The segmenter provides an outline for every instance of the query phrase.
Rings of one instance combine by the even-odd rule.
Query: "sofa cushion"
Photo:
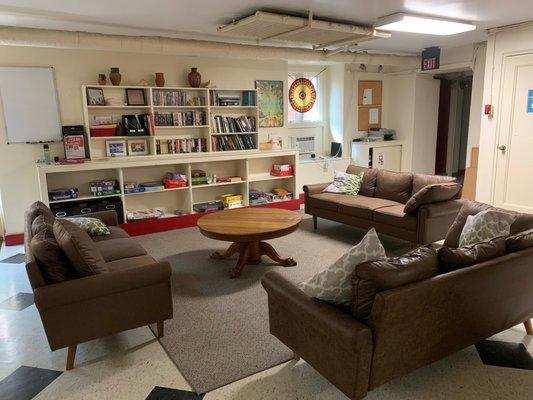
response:
[[[404,211],[404,204],[398,204],[396,205],[390,206],[377,209],[373,211],[373,219],[374,221],[386,224],[410,231],[416,231],[417,227],[417,216],[412,214],[406,214]]]
[[[459,247],[460,247],[481,242],[486,242],[494,238],[502,236],[508,236],[510,233],[510,227],[516,218],[516,214],[514,214],[488,209],[490,210],[485,210],[475,215],[468,216],[465,224],[459,238]]]
[[[352,277],[353,295],[351,305],[352,312],[355,317],[363,320],[368,319],[371,312],[375,297],[378,293],[435,276],[438,272],[438,258],[436,250],[430,245],[418,248],[402,256],[375,261],[363,263],[357,266]]]
[[[41,214],[37,216],[36,217],[31,224],[31,230],[32,236],[34,236],[38,233],[42,231],[46,231],[48,236],[53,236],[53,226],[54,220],[50,220],[47,216]]]
[[[100,236],[95,236],[90,238],[95,242],[104,241],[113,239],[124,238],[128,238],[130,237],[123,229],[116,226],[108,226],[109,232],[110,230],[110,235]]]
[[[145,250],[138,242],[133,239],[128,237],[129,238],[121,238],[106,240],[95,242],[95,246],[99,251],[106,262],[108,262],[120,259],[145,255],[147,254]]]
[[[336,261],[324,270],[318,273],[309,279],[298,284],[299,288],[308,295],[338,305],[349,305],[352,297],[351,276],[355,268],[360,264],[367,261],[373,261],[382,259],[386,257],[385,250],[382,245],[374,228],[372,228],[359,243],[350,249]]]
[[[377,182],[378,169],[368,168],[358,166],[351,164],[347,168],[346,172],[350,174],[358,174],[363,173],[363,178],[361,187],[359,193],[361,195],[369,197],[374,197],[375,195],[376,184]]]
[[[54,235],[60,247],[74,267],[81,276],[87,276],[107,272],[105,261],[94,243],[86,232],[71,222],[66,220],[56,219],[53,226]]]
[[[506,251],[509,253],[519,251],[528,248],[533,247],[533,229],[529,229],[529,230],[517,233],[506,238]]]
[[[154,258],[148,255],[140,255],[140,256],[125,258],[105,263],[109,272],[123,271],[124,270],[146,266],[154,264],[157,262]]]
[[[375,192],[375,197],[392,200],[404,204],[408,201],[411,196],[412,188],[412,173],[400,173],[383,170],[379,170],[377,176],[377,184]]]
[[[360,195],[352,196],[346,195],[338,199],[338,213],[366,219],[372,220],[373,210],[379,209],[379,208],[397,205],[402,205],[396,202],[390,200],[368,197]]]
[[[29,222],[32,223],[38,216],[42,215],[46,223],[50,224],[54,224],[55,217],[51,210],[43,203],[39,201],[32,203],[29,209],[27,217]]]
[[[76,271],[66,256],[53,236],[49,235],[44,228],[33,236],[30,243],[30,250],[35,258],[40,270],[44,277],[46,282],[50,284],[57,283],[72,279],[78,277]]]
[[[429,204],[442,201],[446,201],[454,199],[460,191],[462,187],[459,183],[438,183],[436,184],[430,184],[425,186],[411,196],[405,205],[404,211],[409,214],[416,213],[422,205]]]
[[[359,191],[361,186],[363,173],[357,174],[350,174],[345,172],[339,171],[335,171],[334,176],[333,182],[326,187],[322,192],[353,195],[357,195]]]
[[[516,220],[512,223],[511,227],[510,234],[515,234],[533,228],[533,214],[517,213],[499,208],[494,207],[490,205],[474,201],[465,201],[463,205],[446,235],[444,245],[448,247],[458,247],[460,236],[467,219],[468,215],[475,215],[484,210],[492,209],[516,214],[517,216]]]
[[[338,203],[341,198],[348,195],[341,194],[331,193],[320,193],[309,196],[308,202],[311,207],[333,211],[337,212],[338,207]]]
[[[439,262],[439,272],[444,273],[449,272],[470,266],[476,264],[504,255],[506,251],[505,237],[498,237],[487,242],[483,242],[457,248],[443,247],[438,250]]]
[[[455,177],[439,175],[434,175],[422,174],[415,173],[413,176],[413,181],[412,194],[416,193],[428,185],[443,183],[454,183],[458,180]]]

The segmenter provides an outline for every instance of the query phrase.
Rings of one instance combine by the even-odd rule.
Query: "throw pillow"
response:
[[[486,210],[478,213],[478,214],[468,216],[465,224],[459,238],[459,247],[463,247],[472,244],[488,241],[497,237],[509,235],[511,225],[516,218],[516,215],[494,210]]]
[[[533,228],[528,230],[524,231],[508,237],[506,239],[506,249],[508,253],[519,251],[528,248],[533,247]]]
[[[334,177],[334,181],[323,190],[323,192],[337,193],[342,194],[357,195],[361,187],[363,179],[363,171],[359,174],[350,174],[345,172],[339,171],[335,171]]]
[[[375,261],[367,262],[358,265],[352,277],[353,294],[351,306],[352,312],[355,317],[362,320],[368,319],[371,312],[375,297],[380,292],[409,284],[435,276],[438,272],[438,258],[436,250],[431,245],[418,248],[402,256]]]
[[[438,183],[436,184],[431,184],[424,187],[417,192],[409,199],[404,208],[404,212],[408,214],[416,213],[422,205],[429,204],[442,201],[446,201],[454,199],[460,191],[463,186],[457,183]]]
[[[321,272],[304,282],[299,283],[298,286],[301,290],[310,296],[339,305],[349,305],[352,297],[352,293],[350,278],[356,266],[364,262],[384,259],[386,256],[385,250],[382,245],[374,228],[372,228],[358,244],[353,247],[330,266]]]
[[[60,247],[74,267],[81,276],[87,276],[107,272],[106,263],[95,244],[86,232],[71,222],[66,220],[58,219],[54,222],[53,229],[54,235]]]
[[[441,247],[438,252],[439,262],[439,269],[441,273],[445,273],[460,269],[489,260],[504,255],[506,252],[506,242],[505,237],[498,237],[486,242],[482,242],[473,244],[458,248]]]
[[[31,252],[35,258],[40,270],[44,277],[46,282],[50,284],[57,283],[72,279],[77,277],[76,271],[68,259],[66,255],[61,249],[54,237],[49,236],[47,230],[42,230],[32,237],[30,248]]]
[[[110,231],[108,228],[100,219],[88,217],[70,217],[68,218],[63,218],[73,223],[78,226],[85,231],[91,236],[101,236],[110,235]]]
[[[54,221],[50,221],[45,215],[38,215],[33,221],[31,227],[31,232],[33,237],[37,234],[42,231],[46,231],[48,236],[54,237],[53,236],[53,230],[52,226]]]

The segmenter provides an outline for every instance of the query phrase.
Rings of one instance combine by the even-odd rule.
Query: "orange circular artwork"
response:
[[[313,84],[309,79],[305,78],[297,78],[291,85],[289,89],[289,101],[293,109],[298,112],[303,113],[307,112],[312,109],[316,101],[316,90]]]

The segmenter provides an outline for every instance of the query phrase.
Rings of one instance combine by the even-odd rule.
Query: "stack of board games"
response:
[[[95,181],[90,181],[89,185],[90,187],[90,191],[93,196],[103,196],[107,195],[120,194],[120,190],[118,186],[117,180],[93,180]]]

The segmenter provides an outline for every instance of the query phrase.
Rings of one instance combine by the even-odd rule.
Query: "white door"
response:
[[[497,206],[518,211],[533,213],[533,53],[528,55],[512,56],[506,58],[504,70],[501,117],[499,127],[496,154],[496,172],[494,192],[494,204]]]

